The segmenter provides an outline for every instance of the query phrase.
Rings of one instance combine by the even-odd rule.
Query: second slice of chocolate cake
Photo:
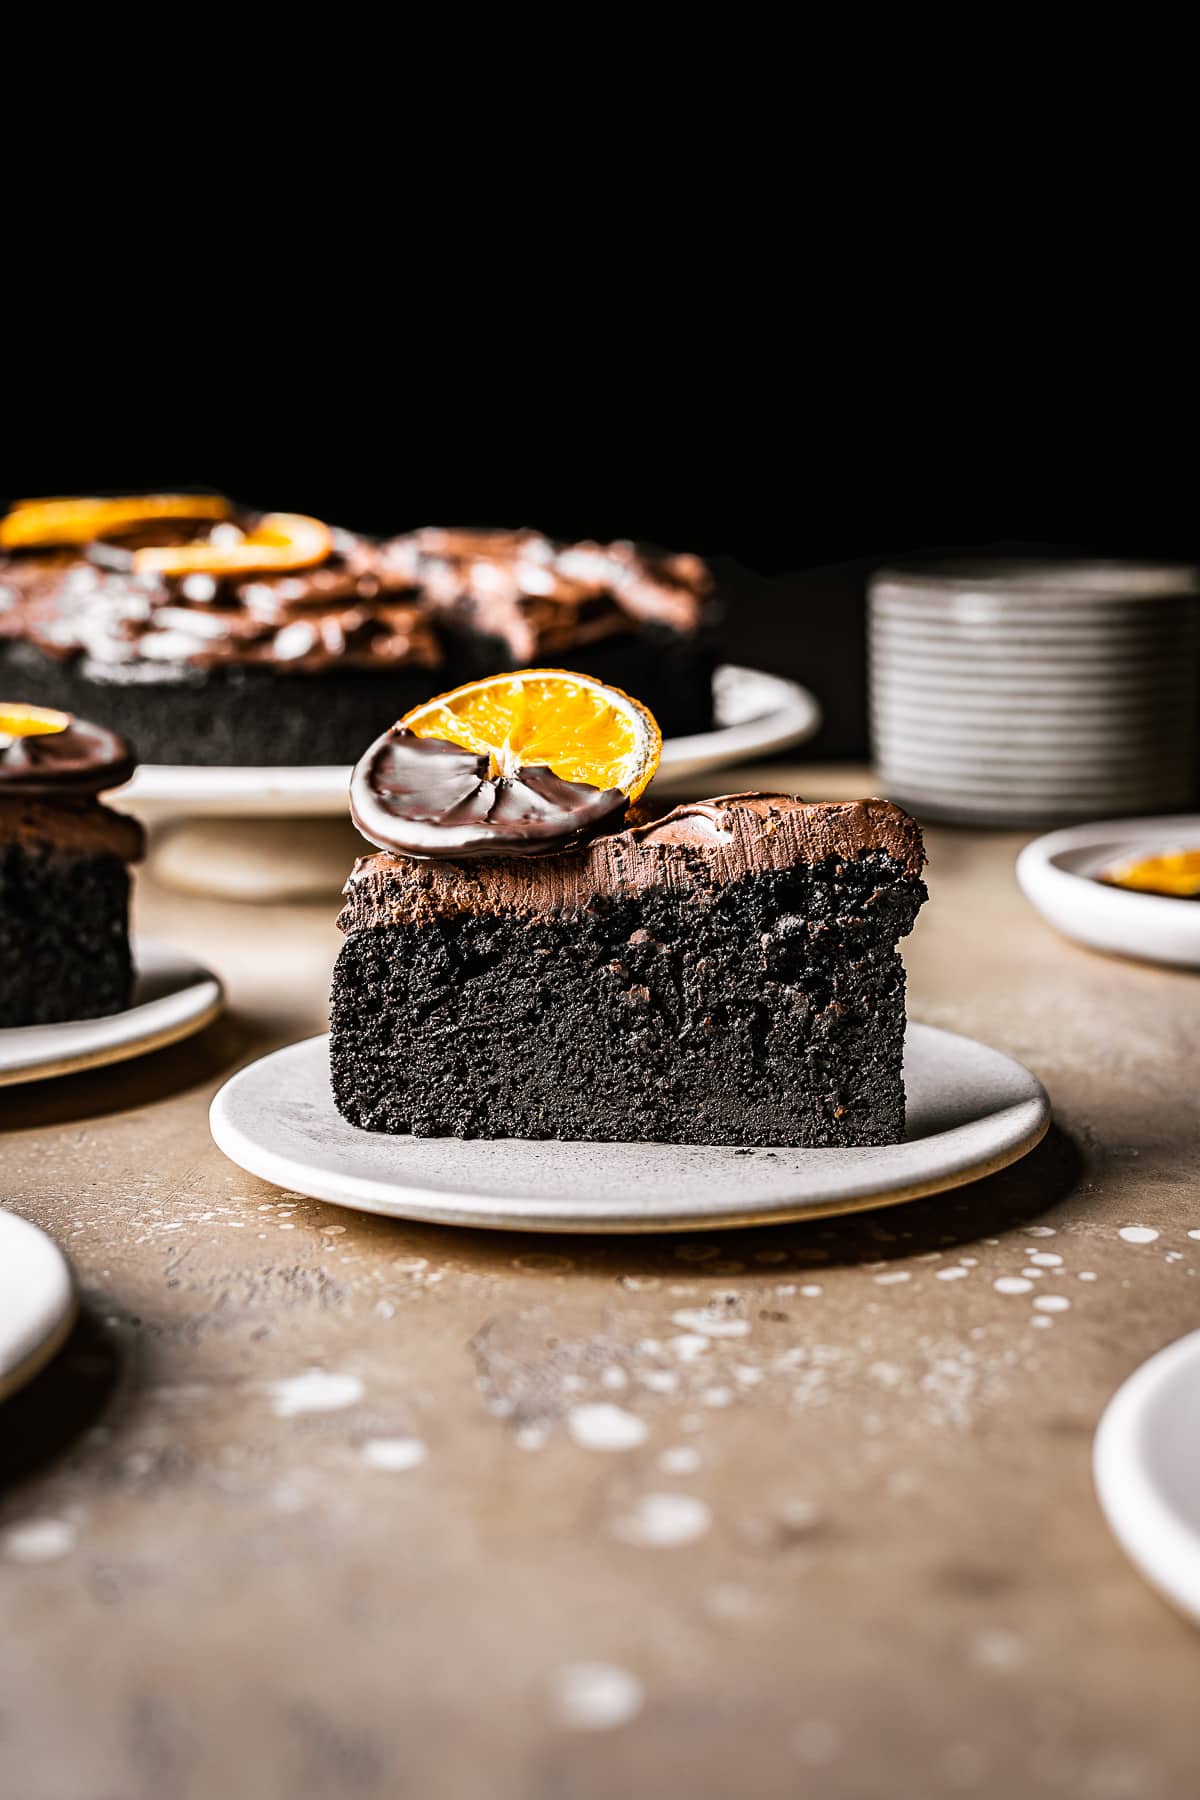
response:
[[[787,794],[739,794],[679,808],[665,817],[555,854],[453,862],[385,853],[359,860],[347,886],[332,994],[331,1066],[335,1100],[344,1117],[369,1130],[430,1136],[637,1140],[740,1146],[857,1146],[893,1143],[904,1135],[905,972],[897,950],[925,897],[922,841],[917,823],[890,803],[808,804]]]
[[[62,713],[0,702],[0,1029],[89,1019],[119,1012],[131,1004],[133,973],[128,927],[131,864],[143,854],[141,825],[101,804],[97,794],[126,781],[134,770],[134,754],[125,742],[107,729]]]

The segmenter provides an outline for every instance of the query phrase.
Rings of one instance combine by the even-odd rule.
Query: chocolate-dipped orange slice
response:
[[[125,740],[105,728],[61,711],[0,700],[0,797],[11,794],[96,794],[129,781],[136,765],[135,754]]]
[[[513,856],[562,849],[617,821],[647,786],[658,765],[662,737],[650,711],[628,695],[582,674],[559,670],[531,670],[495,676],[467,684],[414,708],[372,745],[356,767],[351,784],[351,814],[363,835],[382,848],[424,857]]]

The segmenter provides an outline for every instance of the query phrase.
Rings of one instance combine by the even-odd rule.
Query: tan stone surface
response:
[[[1200,1789],[1200,1638],[1144,1587],[1108,1534],[1090,1490],[1090,1437],[1104,1402],[1132,1367],[1200,1322],[1199,981],[1091,955],[1057,938],[1023,903],[1012,877],[1016,835],[930,832],[932,898],[908,950],[914,1016],[981,1037],[1025,1059],[1049,1085],[1060,1129],[1022,1167],[945,1198],[844,1221],[692,1239],[559,1240],[407,1227],[308,1202],[245,1177],[210,1144],[206,1103],[240,1062],[323,1026],[336,900],[252,906],[140,885],[139,927],[204,955],[229,983],[231,1013],[194,1043],[109,1071],[0,1094],[0,1193],[69,1248],[86,1298],[86,1319],[60,1363],[0,1412],[0,1784],[2,1800],[304,1800],[332,1795],[504,1800],[763,1796],[1191,1800]],[[563,1670],[596,1661],[629,1672],[623,1724],[587,1732],[571,1722]],[[644,1441],[621,1451],[586,1448],[571,1434],[572,1407],[612,1403],[644,1424]],[[1049,1253],[1033,1288],[1069,1297],[1069,1311],[1044,1315],[992,1283],[1028,1268]],[[64,1524],[53,1559],[27,1562],[12,1529],[46,1519]],[[861,774],[804,769],[794,782],[813,798],[863,791]],[[288,1414],[305,1370],[346,1379],[305,1390],[349,1405]],[[416,1438],[426,1460],[405,1470],[372,1465],[416,1454],[367,1445]],[[734,1333],[709,1337],[685,1316],[712,1306]],[[1147,1247],[1117,1236],[1131,1222],[1160,1231]],[[648,1495],[692,1496],[702,1508],[646,1503]],[[647,1546],[656,1528],[691,1541]]]

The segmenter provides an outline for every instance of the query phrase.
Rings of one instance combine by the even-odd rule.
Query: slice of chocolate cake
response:
[[[61,713],[0,702],[0,1028],[86,1019],[120,1011],[130,1004],[133,976],[128,931],[129,865],[143,854],[143,833],[138,823],[101,805],[96,794],[128,780],[135,766],[129,746],[109,731]]]
[[[904,969],[897,950],[925,897],[922,840],[915,821],[885,801],[809,805],[787,794],[738,794],[678,808],[666,817],[549,854],[426,858],[385,852],[359,860],[347,886],[332,993],[331,1070],[336,1103],[346,1119],[369,1130],[430,1136],[640,1140],[722,1145],[849,1146],[891,1143],[903,1136]],[[390,792],[377,783],[374,795],[358,785],[355,818],[375,841],[388,841]]]

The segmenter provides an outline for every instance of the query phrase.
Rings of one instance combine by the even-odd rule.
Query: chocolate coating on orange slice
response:
[[[131,747],[114,732],[66,713],[0,701],[0,795],[89,796],[120,785],[132,776],[137,761]]]
[[[620,788],[601,789],[564,779],[543,765],[523,766],[510,776],[491,776],[489,758],[443,739],[423,737],[398,724],[375,741],[353,771],[350,796],[352,818],[363,835],[380,848],[412,856],[455,859],[525,855],[555,851],[580,843],[623,817],[629,798]]]

